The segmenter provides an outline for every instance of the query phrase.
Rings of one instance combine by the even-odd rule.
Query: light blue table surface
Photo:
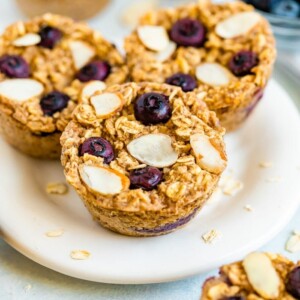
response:
[[[164,300],[194,300],[199,299],[201,287],[203,280],[212,274],[216,274],[217,270],[212,271],[210,274],[204,274],[176,282],[147,285],[113,285],[96,283],[80,280],[65,276],[41,266],[21,255],[0,239],[0,299],[3,300],[42,300],[67,299],[77,300],[81,299],[88,300],[111,300],[115,299],[120,300],[153,300],[157,299]],[[107,26],[113,16],[119,14],[126,1],[114,0],[112,6],[108,8],[104,15],[96,17],[90,22],[93,27],[102,30],[106,36],[113,36],[121,38],[127,29],[121,29],[121,24],[111,24]],[[263,250],[282,253],[295,260],[300,259],[300,254],[288,254],[284,249],[284,245],[292,230],[296,229],[300,230],[300,209],[296,214],[294,218],[278,236],[271,242],[266,245]],[[291,77],[282,69],[277,66],[274,76],[286,89],[295,101],[300,110],[300,95],[296,81]],[[9,23],[22,17],[14,5],[10,0],[1,0],[0,23],[1,28]]]

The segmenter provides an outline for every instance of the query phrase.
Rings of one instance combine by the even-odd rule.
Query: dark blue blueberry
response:
[[[297,1],[291,0],[284,0],[286,1],[282,1],[274,5],[271,9],[271,13],[281,16],[292,18],[296,18],[299,16],[300,12],[300,5]]]
[[[40,105],[44,115],[51,116],[57,112],[59,112],[66,108],[70,99],[71,98],[67,95],[63,93],[57,91],[53,91],[43,97],[40,101]]]
[[[41,38],[41,43],[40,41],[39,46],[50,49],[53,49],[55,46],[61,39],[63,35],[61,31],[58,29],[51,26],[44,26],[39,32],[39,34]]]
[[[79,155],[82,156],[86,153],[90,154],[91,155],[104,158],[104,163],[109,164],[115,157],[113,148],[110,142],[109,143],[106,139],[99,137],[91,137],[84,141],[84,143],[80,146],[79,151]]]
[[[291,295],[297,299],[300,299],[300,266],[299,266],[295,268],[288,274],[287,279],[286,285],[286,289]]]
[[[82,82],[87,82],[93,80],[97,80],[104,81],[109,75],[111,71],[111,67],[107,62],[103,61],[94,61],[90,63],[81,68],[77,74],[76,78],[80,80]]]
[[[136,119],[140,121],[145,125],[155,124],[162,123],[166,123],[171,117],[172,111],[170,105],[169,98],[165,95],[159,93],[151,92],[150,93],[146,93],[140,96],[136,101],[134,105],[134,112]]]
[[[21,57],[17,55],[5,55],[0,58],[0,72],[11,78],[28,78],[30,73],[29,66],[27,62]]]
[[[130,179],[130,188],[132,189],[136,189],[140,188],[148,191],[153,189],[157,187],[157,185],[161,182],[163,177],[163,173],[157,168],[156,167],[146,166],[148,167],[132,170],[129,177]]]
[[[274,5],[278,4],[278,3],[283,0],[245,0],[245,2],[252,5],[257,9],[268,12],[270,12],[270,11]]]
[[[175,74],[166,79],[166,83],[172,85],[181,87],[181,89],[185,92],[193,91],[197,86],[197,82],[191,75],[180,73],[176,73],[178,74]]]
[[[255,67],[259,62],[259,60],[257,54],[251,51],[248,51],[244,50],[234,54],[229,63],[229,67],[233,74],[237,76],[244,76],[250,74],[253,67]]]
[[[197,20],[193,19],[185,18],[186,19],[181,19],[174,23],[174,24],[171,29],[170,33],[170,37],[176,44],[180,46],[184,46],[189,47],[187,46],[196,47],[201,47],[204,43],[206,35],[206,30],[202,23]]]

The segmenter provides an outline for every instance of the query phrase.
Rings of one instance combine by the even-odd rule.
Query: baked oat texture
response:
[[[73,120],[69,123],[61,137],[62,153],[62,162],[67,180],[75,189],[96,221],[105,227],[125,235],[138,236],[151,236],[169,233],[182,226],[195,216],[214,190],[226,163],[226,157],[223,140],[224,131],[214,113],[209,111],[204,102],[198,100],[194,93],[184,94],[180,88],[172,86],[153,83],[127,83],[127,84],[111,86],[101,93],[112,93],[119,96],[123,101],[124,105],[122,109],[107,119],[102,119],[97,116],[93,107],[90,103],[90,99],[85,99],[76,109],[73,116]],[[122,174],[128,177],[131,170],[146,166],[128,153],[127,146],[132,140],[149,133],[164,133],[172,138],[172,146],[178,154],[178,159],[173,165],[163,168],[163,180],[156,189],[149,191],[138,189],[128,189],[128,185],[121,193],[114,195],[102,195],[92,190],[82,179],[80,172],[84,165],[100,167]],[[145,93],[153,91],[167,95],[172,108],[172,118],[165,124],[146,126],[136,120],[133,111],[133,104],[136,98]],[[203,134],[209,138],[225,164],[221,169],[214,173],[201,168],[196,160],[190,144],[190,136],[195,133]],[[111,161],[109,165],[104,164],[103,158],[87,154],[79,157],[78,148],[89,137],[102,137],[111,143],[115,152],[115,160]],[[192,114],[189,107],[194,107],[197,112],[197,116]]]
[[[164,27],[168,32],[177,20],[185,18],[197,19],[202,22],[207,31],[204,46],[199,48],[178,46],[176,50],[169,58],[162,62],[157,60],[157,53],[148,49],[141,41],[136,30],[125,39],[125,48],[127,56],[127,61],[133,81],[138,82],[146,81],[164,83],[168,77],[179,72],[195,76],[197,66],[204,62],[216,62],[227,67],[232,56],[242,50],[251,50],[259,56],[259,64],[251,70],[251,74],[241,77],[232,76],[229,84],[218,86],[211,86],[198,80],[198,87],[195,91],[201,99],[205,101],[209,108],[217,113],[222,125],[228,130],[234,130],[245,121],[260,99],[272,72],[273,65],[276,57],[275,41],[268,23],[262,16],[256,25],[246,34],[233,38],[222,38],[216,33],[215,28],[220,22],[237,13],[253,11],[253,7],[240,1],[222,4],[214,4],[209,1],[199,1],[199,4],[186,5],[182,7],[151,11],[141,18],[140,25],[156,25]]]
[[[207,279],[203,286],[201,300],[225,300],[229,299],[260,300],[266,299],[279,300],[294,300],[300,298],[294,298],[287,290],[287,282],[288,274],[297,267],[299,267],[299,263],[295,264],[281,255],[268,253],[251,253],[242,261],[241,261],[220,267],[220,276]]]
[[[26,154],[40,158],[59,158],[61,151],[59,140],[61,133],[71,118],[71,114],[77,104],[79,94],[84,84],[75,78],[77,72],[69,45],[73,41],[82,41],[91,47],[95,52],[93,59],[102,59],[110,63],[112,67],[111,73],[105,81],[106,85],[122,83],[127,79],[127,68],[124,64],[123,58],[114,45],[105,40],[100,34],[94,31],[85,24],[75,22],[69,18],[57,15],[46,14],[26,22],[17,22],[8,27],[0,38],[0,57],[4,55],[20,55],[30,66],[30,78],[42,83],[44,88],[43,94],[24,101],[16,101],[0,96],[0,125],[3,137],[12,145]],[[44,48],[37,45],[18,47],[13,45],[15,40],[29,33],[37,34],[43,26],[52,26],[58,29],[63,33],[63,37],[53,49]],[[67,107],[51,116],[44,115],[40,106],[40,97],[54,90],[62,91],[70,97]],[[0,83],[9,78],[0,72]]]

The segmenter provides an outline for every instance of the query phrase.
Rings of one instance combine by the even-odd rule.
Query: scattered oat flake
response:
[[[275,182],[279,182],[282,181],[282,177],[278,176],[276,177],[271,177],[266,179],[267,182],[271,183]]]
[[[44,234],[48,237],[59,237],[63,235],[64,234],[64,230],[63,229],[59,229],[57,230],[49,231]]]
[[[238,192],[244,188],[244,184],[240,181],[235,179],[231,176],[224,176],[226,177],[222,177],[219,183],[219,186],[222,190],[223,194],[227,195],[228,196],[233,196],[237,194]]]
[[[249,212],[252,212],[253,211],[253,207],[252,209],[251,205],[248,204],[244,206],[244,209]]]
[[[72,259],[77,260],[85,260],[89,258],[90,257],[90,253],[88,251],[84,250],[75,250],[73,251],[72,251],[70,255]]]
[[[217,231],[214,229],[213,229],[208,232],[202,235],[202,239],[203,239],[205,243],[211,244],[219,235],[218,231]]]
[[[296,234],[293,234],[288,240],[285,247],[286,251],[293,253],[298,252],[300,251],[300,235]]]
[[[25,291],[28,292],[32,289],[32,285],[31,284],[27,284],[24,288]]]
[[[129,169],[128,167],[128,170],[132,170],[139,169],[143,168],[147,166],[146,164],[141,164],[139,165],[130,167]]]
[[[68,193],[68,187],[65,183],[61,183],[57,182],[55,183],[48,183],[46,188],[46,192],[49,194],[60,195],[64,195]]]
[[[269,161],[263,161],[259,162],[259,167],[264,168],[270,168],[274,165],[273,162]]]

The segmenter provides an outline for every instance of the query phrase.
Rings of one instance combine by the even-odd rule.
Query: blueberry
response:
[[[42,28],[41,29],[39,32],[40,38],[41,36],[41,42],[40,40],[39,46],[50,49],[53,49],[55,46],[61,39],[63,35],[61,31],[58,29],[50,26],[46,26]]]
[[[28,78],[30,73],[29,66],[27,62],[21,57],[17,55],[5,55],[0,58],[0,72],[11,78]]]
[[[90,154],[91,155],[104,158],[104,163],[109,164],[115,157],[113,148],[110,142],[109,143],[106,139],[99,137],[91,137],[84,141],[84,142],[79,148],[79,155],[82,156],[86,153]]]
[[[271,12],[277,15],[287,17],[293,18],[297,18],[299,16],[300,12],[300,5],[297,1],[291,0],[286,0],[278,3],[271,8]]]
[[[168,96],[154,92],[150,92],[142,95],[138,98],[134,105],[134,112],[136,119],[140,121],[145,125],[155,124],[162,123],[166,123],[171,117],[172,112],[171,109]]]
[[[287,275],[286,289],[291,295],[297,299],[300,299],[300,266],[299,266],[295,268]]]
[[[181,46],[185,46],[200,47],[204,44],[206,33],[205,27],[204,27],[202,23],[197,20],[185,18],[186,19],[181,19],[176,22],[172,27],[170,33],[170,37],[177,45]]]
[[[107,62],[103,61],[95,61],[86,65],[82,68],[79,71],[76,77],[82,82],[87,82],[93,80],[98,80],[103,81],[107,78],[110,73],[111,69],[110,65]]]
[[[166,79],[166,83],[172,85],[181,87],[181,88],[184,92],[188,92],[194,90],[197,86],[197,81],[190,75],[181,73],[177,73]]]
[[[163,173],[157,168],[149,166],[143,168],[132,170],[129,177],[130,179],[130,188],[132,189],[136,189],[140,188],[147,191],[151,190],[157,187],[157,185],[161,182],[163,177]]]
[[[244,76],[250,74],[253,67],[255,67],[259,62],[259,60],[257,54],[251,51],[247,51],[245,50],[237,53],[232,57],[229,63],[229,67],[233,74],[237,76]]]
[[[67,95],[63,93],[57,91],[53,91],[43,97],[40,101],[40,105],[44,114],[44,115],[51,116],[57,112],[59,112],[66,108],[70,99],[71,98]]]
[[[271,8],[282,0],[246,0],[245,2],[254,6],[255,8],[263,11],[270,12]]]

